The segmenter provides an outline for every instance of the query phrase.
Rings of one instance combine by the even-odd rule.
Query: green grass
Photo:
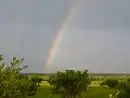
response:
[[[96,84],[95,80],[91,85],[92,85],[92,87],[88,89],[88,91],[84,93],[83,94],[83,98],[108,98],[109,93],[115,94],[116,92],[116,90],[114,89],[104,88],[100,87],[98,83],[100,82],[98,80]],[[46,82],[42,82],[40,90],[38,91],[36,96],[30,97],[28,98],[60,98],[60,96],[58,95],[49,95],[50,87],[50,85]]]
[[[114,95],[115,91],[116,90],[112,89],[97,87],[92,87],[94,88],[89,88],[89,90],[85,93],[83,94],[83,98],[108,98],[109,93],[113,93]],[[60,96],[58,95],[49,95],[49,87],[41,87],[36,96],[30,97],[28,98],[60,98]]]
[[[92,81],[90,87],[87,92],[83,93],[83,98],[108,98],[108,97],[110,93],[114,94],[116,93],[116,89],[104,88],[100,86],[100,83],[103,81],[99,80],[95,80],[97,81]],[[32,97],[27,97],[30,98],[61,98],[60,95],[50,95],[49,92],[51,88],[49,84],[47,82],[43,82],[42,81],[41,86],[38,92],[37,91],[37,95]],[[121,76],[122,77],[118,76],[110,76],[104,77],[100,76],[96,76],[96,77],[105,79],[110,78],[115,78],[119,79],[120,78],[126,78],[126,79],[130,77],[130,76],[125,76],[127,77]],[[50,79],[49,78],[49,76],[47,75],[42,76],[44,75],[42,75],[38,75],[41,77],[45,79],[46,80]],[[32,76],[36,76],[34,75],[28,75],[29,77]]]
[[[92,81],[92,82],[89,89],[88,90],[88,91],[83,94],[83,98],[108,98],[108,97],[110,93],[115,94],[116,92],[116,90],[114,89],[112,89],[100,87],[101,79],[113,78],[116,79],[114,78],[121,79],[126,79],[130,78],[130,75],[125,76],[121,75],[104,75],[100,74],[102,75],[97,76],[99,75],[95,76],[97,75],[93,75],[94,77],[99,78],[99,81],[95,80],[97,81]],[[58,95],[50,95],[49,93],[50,89],[50,85],[46,82],[42,82],[41,85],[40,89],[37,93],[37,95],[32,97],[27,97],[30,98],[60,98],[60,96]],[[49,78],[49,75],[37,75],[45,79],[46,80],[50,79]],[[35,76],[35,74],[31,75],[32,74],[28,75],[26,75],[30,77],[31,76]]]
[[[92,81],[90,86],[93,87],[100,87],[100,83],[103,81]]]
[[[87,91],[89,92],[86,92],[84,98],[108,98],[108,97],[110,93],[115,94],[116,92],[116,90],[107,88],[95,87],[91,88]]]

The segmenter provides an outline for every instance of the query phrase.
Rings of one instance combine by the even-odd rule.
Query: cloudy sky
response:
[[[69,10],[74,9],[71,13],[72,14],[71,18],[66,26],[67,28],[65,29],[57,49],[56,55],[50,68],[49,71],[52,72],[56,71],[56,69],[62,69],[71,68],[82,69],[87,68],[91,72],[130,72],[130,11],[130,0],[78,0],[78,2],[75,0],[1,0],[0,3],[0,51],[4,56],[6,60],[12,57],[12,56],[23,57],[25,58],[25,63],[30,66],[24,72],[44,72],[45,68],[46,60],[52,45],[52,42],[56,36],[58,30],[65,20],[69,15]]]

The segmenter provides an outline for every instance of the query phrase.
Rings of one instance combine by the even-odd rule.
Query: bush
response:
[[[47,81],[52,85],[53,89],[53,93],[60,93],[63,97],[64,98],[76,98],[76,96],[80,96],[81,98],[81,92],[87,91],[88,86],[90,82],[89,81],[88,71],[86,70],[82,72],[81,71],[67,70],[64,72],[57,72],[57,75],[55,76],[51,76],[49,80]]]
[[[120,91],[118,95],[117,94],[116,98],[130,98],[128,92],[122,91]]]
[[[105,80],[100,84],[101,86],[106,85],[110,88],[114,88],[118,86],[119,82],[117,79],[107,79]]]
[[[106,85],[105,81],[104,81],[100,83],[101,88],[102,87]]]
[[[4,63],[3,59],[4,59],[2,55],[0,55],[0,98],[28,98],[26,97],[35,95],[39,87],[39,81],[33,81],[33,77],[29,78],[26,76],[20,74],[20,73],[23,69],[27,67],[28,66],[23,65],[23,59],[20,59],[20,60],[15,57],[10,61],[8,65]]]
[[[119,90],[124,89],[125,89],[127,85],[127,81],[120,81],[119,86],[118,84],[118,89],[121,89]]]
[[[130,82],[130,78],[128,78],[127,81]]]
[[[117,98],[130,98],[130,82],[122,82],[119,84],[119,88],[120,92],[117,96]]]

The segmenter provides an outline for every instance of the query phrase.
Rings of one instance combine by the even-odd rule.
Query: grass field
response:
[[[100,87],[99,82],[100,81],[93,81],[91,85],[93,87],[89,88],[87,92],[83,93],[83,98],[108,98],[109,93],[115,94],[116,92],[116,90],[114,89],[112,89]],[[42,82],[41,85],[40,89],[37,94],[36,96],[30,97],[28,98],[60,98],[60,96],[58,95],[50,95],[49,93],[50,89],[49,91],[50,88],[50,85],[46,82]]]
[[[102,79],[112,78],[116,79],[115,78],[119,80],[125,79],[129,79],[128,78],[130,79],[130,73],[129,75],[120,74],[122,75],[119,74],[119,75],[114,74],[116,75],[108,75],[110,74],[106,75],[101,74],[97,75],[96,74],[94,75],[90,75],[93,76],[96,78],[97,78],[97,80],[91,81],[91,83],[90,87],[87,92],[83,93],[83,98],[108,98],[108,97],[110,93],[114,95],[115,95],[116,91],[116,89],[111,89],[106,87],[106,89],[104,86],[104,88],[100,86],[100,84],[102,81]],[[50,91],[51,86],[46,82],[42,82],[41,85],[40,90],[38,91],[36,96],[30,97],[28,98],[61,98],[60,95],[50,95],[49,91]],[[47,76],[49,75],[43,75],[45,76],[41,75],[37,75],[45,79],[46,81],[49,77],[50,76],[51,76],[52,75]],[[28,75],[29,77],[31,76],[35,76],[33,75]]]

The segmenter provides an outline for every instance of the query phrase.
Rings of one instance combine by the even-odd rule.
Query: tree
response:
[[[22,75],[20,72],[24,69],[28,67],[23,64],[23,59],[17,59],[16,57],[12,57],[14,58],[8,63],[10,64],[5,64],[4,61],[4,59],[2,55],[0,55],[0,98],[26,98],[27,96],[31,96],[35,95],[39,87],[39,85],[40,81],[33,81],[33,77],[27,78],[29,77]]]
[[[59,93],[61,94],[63,98],[76,98],[76,96],[81,97],[81,93],[87,91],[88,86],[90,82],[89,80],[88,71],[89,70],[84,70],[83,72],[79,71],[69,70],[64,71],[66,72],[59,72],[61,71],[57,72],[58,73],[54,76],[51,76],[48,81],[51,85],[53,89],[53,93]]]
[[[103,81],[100,85],[102,86],[106,85],[110,88],[114,88],[118,86],[119,82],[117,79],[107,79]]]
[[[122,81],[121,83],[120,81],[119,88],[119,92],[117,96],[117,98],[130,98],[130,81]]]

